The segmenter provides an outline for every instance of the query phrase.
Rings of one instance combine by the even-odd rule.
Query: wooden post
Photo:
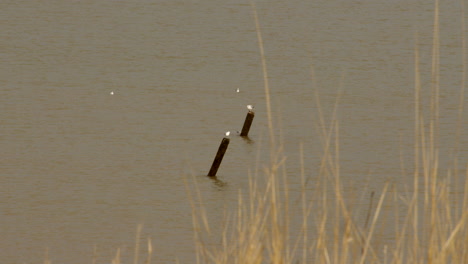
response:
[[[225,136],[222,140],[210,170],[207,176],[214,177],[215,177],[218,169],[221,163],[225,153],[227,149],[230,142],[230,139],[226,137]]]
[[[254,116],[255,115],[253,111],[249,111],[246,116],[246,118],[241,132],[240,136],[245,137],[247,137],[253,120]]]

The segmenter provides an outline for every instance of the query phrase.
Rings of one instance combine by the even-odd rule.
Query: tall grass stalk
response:
[[[260,23],[258,18],[257,9],[254,0],[250,0],[251,5],[255,23],[255,26],[257,34],[257,38],[259,49],[262,67],[264,86],[265,96],[267,111],[268,126],[269,130],[270,140],[271,147],[273,148],[275,144],[275,138],[273,132],[273,124],[271,110],[270,92],[269,81],[267,66],[263,42],[263,36],[262,38]]]

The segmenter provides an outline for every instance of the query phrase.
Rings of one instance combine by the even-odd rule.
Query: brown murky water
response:
[[[246,188],[248,170],[255,170],[257,152],[260,164],[267,160],[267,124],[263,80],[254,21],[249,3],[241,1],[91,1],[39,1],[26,0],[0,2],[1,53],[0,76],[0,142],[1,148],[0,259],[1,263],[41,263],[47,253],[53,263],[92,263],[94,249],[98,254],[98,263],[110,262],[117,248],[121,248],[124,261],[132,258],[136,226],[143,223],[142,242],[152,238],[155,261],[190,263],[194,256],[191,211],[183,179],[194,175],[204,196],[210,219],[221,219],[224,208],[234,208],[238,190]],[[429,109],[431,60],[434,9],[431,1],[386,1],[382,0],[332,1],[257,1],[270,77],[273,112],[277,126],[274,134],[283,137],[292,194],[297,196],[300,170],[299,145],[303,143],[306,159],[305,172],[312,180],[322,152],[318,132],[318,106],[314,96],[318,92],[325,119],[330,120],[338,93],[342,90],[338,110],[341,152],[341,174],[345,192],[359,193],[365,181],[368,191],[379,191],[386,181],[403,187],[413,182],[408,172],[413,164],[414,90],[414,47],[420,50],[424,109]],[[467,163],[468,136],[465,128],[457,135],[460,92],[463,76],[462,16],[460,1],[442,1],[440,11],[440,145],[441,167],[448,168],[456,154],[461,168]],[[248,141],[234,136],[218,175],[224,185],[216,184],[205,177],[224,132],[240,130],[248,104],[255,105],[256,115]],[[467,113],[463,110],[465,126]]]

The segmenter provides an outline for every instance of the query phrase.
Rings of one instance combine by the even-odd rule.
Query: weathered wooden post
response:
[[[253,120],[255,115],[253,111],[253,106],[251,105],[247,105],[247,107],[249,110],[246,116],[246,118],[241,132],[240,136],[245,137],[247,137]]]
[[[230,140],[228,137],[230,132],[226,132],[226,137],[223,138],[219,147],[217,153],[210,170],[207,176],[214,177],[215,177],[218,169],[221,163],[225,153],[227,149],[230,142]]]

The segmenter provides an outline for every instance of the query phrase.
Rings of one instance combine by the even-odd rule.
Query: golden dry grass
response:
[[[290,201],[288,190],[288,176],[285,172],[281,146],[277,146],[273,134],[268,77],[259,22],[254,2],[252,5],[262,64],[270,133],[271,158],[263,173],[265,185],[251,178],[247,197],[239,193],[237,212],[222,232],[219,247],[208,247],[202,238],[202,233],[208,231],[210,226],[204,211],[193,207],[193,223],[196,231],[197,263],[361,263],[468,263],[468,183],[464,188],[464,194],[458,204],[454,206],[451,191],[453,176],[448,168],[444,173],[439,166],[438,140],[439,114],[439,35],[438,0],[435,4],[433,36],[431,98],[429,116],[424,116],[421,110],[421,89],[418,46],[415,47],[415,128],[413,185],[408,192],[410,196],[406,198],[387,185],[380,191],[373,209],[374,191],[371,196],[365,224],[356,221],[351,207],[347,204],[340,177],[339,146],[339,124],[336,118],[336,108],[330,123],[326,124],[321,111],[319,96],[316,96],[319,109],[319,127],[326,128],[321,131],[323,153],[321,165],[317,170],[320,180],[315,184],[313,196],[307,192],[304,170],[300,173],[303,189],[299,200],[302,213],[301,226],[291,226]],[[377,229],[391,224],[395,234],[390,244],[380,245]],[[465,77],[463,77],[459,110],[457,136],[462,128]],[[395,213],[393,223],[387,221],[384,216]],[[391,203],[394,210],[389,212],[388,206],[384,208],[384,203]],[[304,164],[303,151],[300,147],[301,164]],[[332,192],[328,192],[326,186],[332,186]],[[201,199],[199,194],[192,199]],[[464,62],[463,73],[467,73]]]
[[[237,211],[220,236],[220,243],[218,247],[207,246],[202,237],[210,225],[203,210],[194,208],[194,227],[199,233],[195,236],[199,263],[461,263],[468,263],[467,231],[468,217],[468,186],[465,186],[465,194],[459,204],[454,206],[453,202],[450,172],[440,173],[436,143],[433,138],[435,126],[424,127],[424,120],[420,119],[417,123],[418,142],[415,144],[416,168],[413,173],[414,181],[413,187],[408,191],[411,195],[407,198],[394,191],[389,192],[390,186],[386,185],[375,200],[376,206],[372,206],[373,199],[371,198],[366,222],[364,226],[355,219],[353,210],[346,201],[346,196],[340,179],[338,123],[334,122],[323,135],[325,149],[320,169],[321,179],[313,189],[316,192],[312,195],[303,188],[299,202],[302,209],[302,226],[290,226],[291,220],[287,178],[283,169],[284,159],[273,160],[269,167],[264,169],[264,185],[250,178],[250,187],[246,196],[239,194]],[[382,247],[377,229],[394,223],[395,239]],[[404,212],[402,216],[395,216],[396,223],[386,221],[385,216],[392,213]],[[384,203],[393,203],[395,209],[384,207]],[[306,185],[303,171],[301,177],[302,186]],[[328,192],[326,186],[332,186],[332,192]]]

